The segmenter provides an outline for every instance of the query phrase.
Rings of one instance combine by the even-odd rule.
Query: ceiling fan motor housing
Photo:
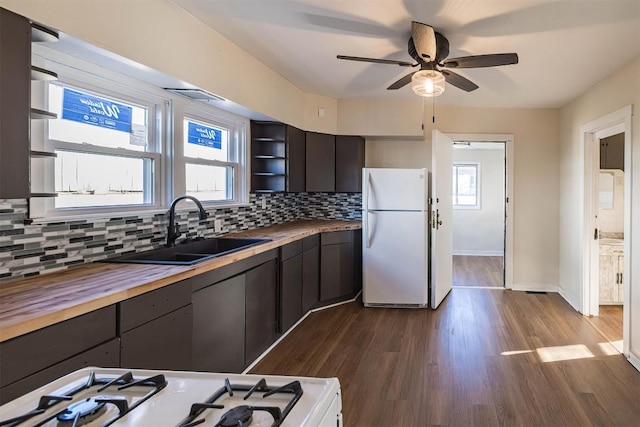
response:
[[[436,65],[448,57],[449,53],[449,43],[448,39],[438,32],[436,30],[435,34],[436,38],[436,54],[435,63]],[[408,51],[409,55],[422,65],[424,64],[428,64],[433,61],[433,58],[424,58],[419,55],[415,47],[414,42],[411,36],[408,41]]]

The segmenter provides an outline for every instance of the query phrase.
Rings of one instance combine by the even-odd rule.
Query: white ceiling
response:
[[[450,85],[438,101],[441,105],[516,108],[538,108],[562,106],[640,54],[640,0],[507,0],[503,1],[467,0],[171,0],[176,4],[239,46],[303,90],[340,99],[358,97],[415,97],[409,85],[397,91],[386,91],[387,86],[412,70],[405,67],[338,60],[337,54],[410,61],[407,46],[412,20],[429,24],[448,38],[451,51],[449,57],[483,54],[517,52],[520,64],[493,68],[456,70],[481,87],[470,94]]]

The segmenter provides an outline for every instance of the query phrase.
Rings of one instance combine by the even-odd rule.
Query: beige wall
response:
[[[417,97],[406,99],[361,99],[339,99],[338,104],[338,133],[344,135],[360,135],[366,137],[385,137],[400,138],[407,137],[420,138],[424,135],[422,130],[423,116],[423,98]]]
[[[441,107],[436,109],[436,124],[431,124],[431,111],[426,111],[423,119],[425,124],[424,141],[398,138],[366,138],[366,167],[426,167],[431,169],[431,131],[434,127],[446,133],[514,134],[514,140],[514,227],[514,286],[556,290],[559,283],[558,238],[559,226],[559,112],[555,109],[490,109]],[[339,130],[362,131],[373,129],[383,134],[394,131],[395,124],[408,123],[407,108],[375,108],[376,103],[367,104],[364,100],[339,100]],[[349,120],[346,129],[342,114],[347,106]],[[379,118],[383,116],[389,125],[383,129]]]
[[[315,131],[334,133],[337,128],[337,100],[307,94],[231,42],[167,0],[139,0],[135,1],[109,0],[78,1],[74,0],[0,0],[0,6],[8,9],[79,39],[216,94],[252,110],[303,129],[308,125]],[[321,104],[325,109],[325,118],[321,120],[311,119],[309,112]]]
[[[633,61],[592,88],[573,102],[562,108],[560,116],[561,133],[560,168],[561,188],[560,209],[560,263],[562,267],[560,273],[561,288],[568,298],[582,302],[582,248],[581,243],[583,207],[582,189],[584,177],[582,150],[583,138],[580,134],[580,126],[596,120],[610,113],[632,104],[634,113],[632,120],[632,168],[624,173],[632,173],[631,216],[631,233],[626,233],[625,238],[631,238],[631,277],[627,278],[631,286],[631,300],[629,304],[631,315],[629,344],[631,353],[640,360],[640,299],[640,172],[640,116],[637,112],[640,105],[640,56]]]

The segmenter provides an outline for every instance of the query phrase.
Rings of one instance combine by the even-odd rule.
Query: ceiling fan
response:
[[[412,77],[420,71],[436,71],[443,75],[446,82],[465,91],[470,92],[478,88],[476,84],[464,77],[450,70],[457,68],[475,68],[517,64],[519,59],[517,53],[506,53],[468,56],[447,59],[449,52],[449,42],[447,38],[428,25],[412,20],[412,35],[408,41],[408,53],[417,63],[402,61],[361,57],[338,55],[337,59],[397,65],[405,67],[420,67],[420,69],[407,74],[389,86],[387,90],[396,90],[403,87],[412,81]]]

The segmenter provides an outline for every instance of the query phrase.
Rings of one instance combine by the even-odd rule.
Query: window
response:
[[[204,202],[221,204],[236,203],[245,201],[244,188],[240,178],[245,174],[244,147],[246,126],[241,119],[204,110],[198,110],[187,108],[183,121],[183,139],[184,185],[186,194],[193,196]]]
[[[48,87],[48,110],[57,114],[58,118],[48,122],[47,137],[49,145],[56,155],[54,170],[54,185],[57,195],[54,199],[54,209],[92,208],[121,206],[134,206],[141,207],[159,205],[156,194],[160,172],[160,149],[154,137],[154,128],[156,105],[142,100],[126,99],[120,96],[52,82]]]
[[[247,139],[248,119],[167,91],[155,85],[50,49],[42,49],[34,44],[33,63],[52,68],[58,74],[59,80],[32,83],[32,106],[57,114],[57,119],[31,120],[31,151],[55,153],[55,158],[46,155],[34,155],[31,159],[32,194],[42,196],[29,199],[31,218],[64,217],[162,211],[176,197],[187,194],[197,197],[204,203],[218,207],[248,203]],[[47,196],[55,191],[56,197]]]
[[[453,207],[462,209],[467,208],[480,208],[479,197],[479,164],[475,163],[454,163],[453,168]]]

